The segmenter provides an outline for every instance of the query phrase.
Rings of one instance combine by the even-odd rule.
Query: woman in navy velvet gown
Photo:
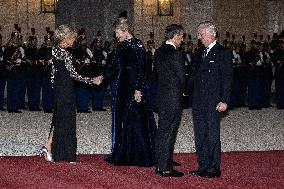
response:
[[[115,25],[115,32],[119,42],[112,59],[107,63],[106,68],[103,72],[97,84],[101,83],[101,79],[107,79],[114,75],[116,76],[115,81],[115,85],[112,108],[112,148],[111,152],[106,159],[106,161],[114,165],[124,165],[149,167],[154,165],[154,141],[156,130],[156,125],[153,113],[149,106],[148,89],[146,84],[145,71],[146,52],[142,42],[138,39],[135,38],[128,32],[129,26],[126,18],[119,18]]]

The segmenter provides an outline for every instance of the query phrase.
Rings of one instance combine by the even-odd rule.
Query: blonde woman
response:
[[[76,151],[77,147],[76,128],[76,105],[74,84],[73,80],[80,81],[89,84],[93,84],[93,79],[91,78],[83,77],[76,72],[73,66],[73,60],[72,55],[65,49],[72,47],[77,35],[71,27],[64,25],[60,25],[55,31],[55,45],[52,50],[52,62],[53,60],[51,79],[53,84],[54,94],[54,109],[51,126],[50,132],[47,144],[43,147],[41,151],[47,161],[60,162],[58,161],[76,162]]]
[[[114,165],[119,165],[138,166],[149,167],[154,165],[154,141],[156,130],[156,125],[152,111],[149,107],[148,90],[145,77],[145,70],[146,52],[142,42],[138,39],[134,38],[130,31],[129,22],[124,18],[119,18],[115,23],[114,28],[118,42],[117,47],[114,52],[112,60],[106,64],[106,68],[103,72],[100,78],[107,79],[115,75],[114,82],[115,84],[112,102],[112,150],[106,159],[106,161]],[[97,84],[101,82],[97,77]]]

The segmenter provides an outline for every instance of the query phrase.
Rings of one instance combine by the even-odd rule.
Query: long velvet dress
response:
[[[112,149],[106,160],[108,162],[115,165],[119,165],[138,166],[149,167],[154,165],[154,142],[156,130],[156,125],[152,110],[150,109],[149,102],[149,97],[145,74],[145,64],[146,58],[145,53],[145,49],[141,41],[135,38],[132,38],[119,43],[114,53],[113,58],[110,62],[108,62],[105,69],[102,74],[104,78],[109,78],[113,75],[116,75],[115,82],[114,93],[112,101]],[[142,91],[142,101],[137,103],[134,99],[134,94],[135,90]]]
[[[75,162],[76,158],[77,141],[76,134],[76,100],[75,95],[74,80],[80,81],[85,83],[92,84],[92,79],[90,78],[80,76],[75,70],[73,66],[72,55],[67,51],[58,47],[54,47],[52,51],[52,74],[51,76],[53,85],[54,93],[54,109],[51,126],[51,132],[53,132],[52,141],[51,151],[53,159],[56,162],[60,161]]]

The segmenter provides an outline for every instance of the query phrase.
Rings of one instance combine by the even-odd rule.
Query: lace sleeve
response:
[[[89,84],[93,84],[93,82],[92,78],[86,77],[84,77],[78,74],[75,69],[72,62],[72,55],[67,55],[65,61],[65,65],[66,69],[70,72],[70,75],[74,80],[83,82]]]
[[[52,54],[56,59],[60,60],[64,60],[66,69],[69,71],[70,75],[74,80],[83,82],[89,84],[93,84],[93,82],[92,78],[86,77],[84,77],[78,74],[75,69],[73,65],[73,59],[72,54],[71,54],[65,50],[58,47],[53,47],[52,50]],[[56,71],[53,64],[52,71],[52,76],[51,80],[53,81],[54,84],[54,75]]]
[[[55,80],[55,71],[56,73],[55,67],[52,61],[51,64],[51,68],[52,66],[51,73],[51,78],[52,88],[54,88]]]

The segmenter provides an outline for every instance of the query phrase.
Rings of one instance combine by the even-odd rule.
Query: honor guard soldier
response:
[[[263,58],[261,55],[261,43],[259,42],[255,42],[253,39],[251,42],[251,49],[246,53],[246,57],[245,58],[249,67],[249,71],[248,92],[248,106],[250,110],[258,110],[262,109],[262,88],[263,67],[264,61],[263,63]]]
[[[191,91],[193,91],[193,86],[191,86],[189,85],[189,81],[191,76],[193,65],[194,46],[194,45],[192,41],[191,35],[188,35],[188,40],[186,50],[186,84],[187,92],[188,106],[191,107],[192,107],[192,104],[193,96]]]
[[[6,71],[7,73],[6,67],[4,63],[4,46],[2,46],[2,36],[0,33],[0,111],[4,111],[4,92],[6,84]]]
[[[246,71],[247,67],[245,67],[241,53],[242,53],[241,48],[242,48],[240,43],[239,43],[232,46],[233,58],[233,80],[232,89],[229,107],[231,109],[245,106],[246,99],[247,85],[247,80]]]
[[[24,62],[23,60],[25,56],[24,54],[24,50],[21,45],[21,38],[19,30],[11,33],[11,38],[8,43],[7,47],[5,48],[4,55],[4,61],[6,64],[8,72],[7,73],[7,109],[9,113],[22,113],[19,110],[21,104],[19,95],[23,94],[21,90],[23,86],[22,78],[23,80],[22,74],[22,70],[21,65],[25,63]]]
[[[233,60],[232,58],[233,66],[233,77],[232,90],[230,98],[229,108],[231,109],[239,107],[239,91],[240,85],[239,81],[240,73],[239,74],[240,70],[241,60],[239,53],[239,49],[238,45],[234,45],[232,46]]]
[[[78,37],[76,41],[76,45],[74,49],[73,50],[73,57],[76,61],[75,60],[76,64],[75,66],[78,73],[83,76],[88,77],[92,77],[94,76],[94,72],[93,68],[91,64],[91,60],[93,59],[93,54],[89,48],[87,46],[87,42],[86,37],[85,30],[86,29],[82,28],[78,31]],[[91,113],[91,111],[89,111],[89,102],[92,95],[91,92],[91,87],[88,85],[81,82],[76,82],[76,96],[77,112],[80,113]]]
[[[261,33],[259,36],[259,41],[260,43],[264,43],[263,35]]]
[[[28,103],[28,107],[30,111],[40,111],[40,101],[41,81],[41,70],[43,66],[43,65],[37,62],[37,50],[38,52],[37,45],[37,38],[35,35],[35,29],[31,27],[31,31],[32,35],[28,37],[27,46],[25,50],[27,70],[27,85]]]
[[[26,44],[26,43],[23,42],[23,38],[21,34],[21,29],[19,26],[18,29],[17,29],[20,35],[19,39],[20,39],[19,45],[20,43],[20,49],[22,49],[23,51],[23,57],[22,61],[20,65],[21,72],[20,77],[21,77],[20,82],[20,87],[18,97],[18,108],[21,109],[27,109],[26,106],[26,102],[27,84],[27,65],[25,59],[25,54],[24,49]]]
[[[240,54],[243,61],[244,63],[244,55],[246,51],[246,38],[244,34],[242,37],[242,41],[239,42],[240,50]]]
[[[262,76],[263,76],[261,80],[262,80],[262,98],[261,103],[263,108],[266,108],[271,107],[271,89],[273,77],[272,64],[271,60],[271,56],[270,49],[271,51],[270,45],[269,43],[264,41],[262,44],[262,50],[260,54],[261,57],[263,61]]]
[[[232,34],[231,38],[232,36],[230,43],[230,48],[233,49],[237,43],[236,40],[236,38],[234,34]]]
[[[105,66],[106,60],[107,57],[104,56],[103,49],[102,35],[100,31],[98,31],[94,40],[92,44],[91,49],[93,53],[93,59],[96,65],[96,69],[95,72],[96,72],[95,76],[96,76],[100,75],[103,68]],[[92,87],[92,107],[93,111],[105,111],[107,110],[103,108],[104,97],[105,95],[105,89],[106,87],[104,82],[102,85]]]
[[[258,34],[257,33],[253,33],[253,40],[254,42],[258,42]]]
[[[279,41],[279,46],[275,53],[275,79],[276,97],[276,105],[277,109],[284,109],[284,35]]]
[[[231,39],[230,36],[230,32],[226,31],[226,37],[223,41],[223,46],[229,48],[230,46]]]
[[[146,72],[149,85],[149,98],[150,105],[153,111],[157,111],[157,105],[156,101],[157,91],[157,81],[158,77],[157,75],[157,71],[154,64],[154,60],[155,48],[154,33],[152,32],[150,32],[149,37],[150,35],[150,40],[147,41],[146,50]]]
[[[38,51],[37,57],[38,63],[38,64],[42,64],[42,107],[45,113],[52,113],[53,109],[53,92],[51,80],[52,60],[52,54],[53,38],[53,34],[52,30],[51,32],[49,27],[46,27],[47,34],[44,38],[44,42]]]

